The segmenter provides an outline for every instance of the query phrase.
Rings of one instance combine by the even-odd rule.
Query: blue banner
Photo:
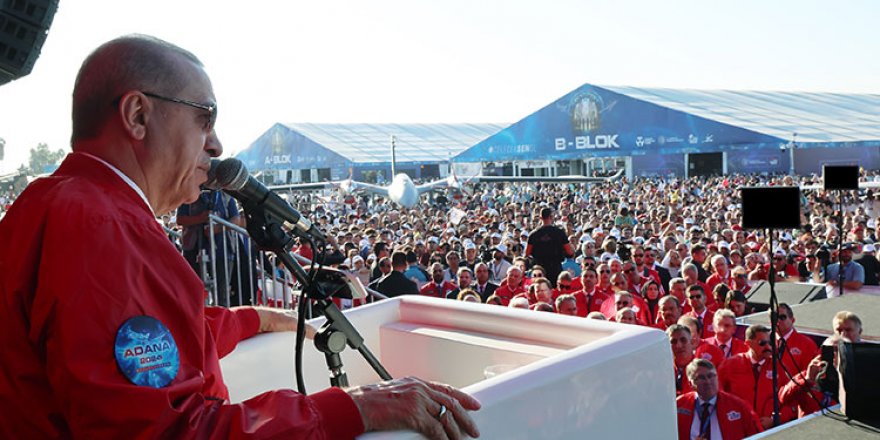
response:
[[[584,85],[529,116],[457,155],[453,160],[460,162],[479,162],[539,159],[548,160],[562,160],[596,156],[628,156],[709,152],[723,151],[735,146],[753,145],[757,148],[777,148],[782,139],[696,116],[630,97],[599,87]]]
[[[242,161],[251,172],[262,170],[311,169],[330,168],[332,179],[342,179],[348,177],[348,168],[352,165],[346,158],[318,144],[306,137],[280,124],[276,124],[261,136],[245,150],[237,154],[236,158]]]

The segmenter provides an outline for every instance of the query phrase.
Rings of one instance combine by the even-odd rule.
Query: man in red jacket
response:
[[[719,390],[718,376],[714,365],[704,359],[695,359],[686,367],[687,377],[695,391],[680,396],[676,399],[678,434],[679,440],[707,439],[742,439],[758,433],[762,430],[757,416],[745,401],[732,394]]]
[[[725,360],[718,370],[722,390],[732,393],[747,402],[759,416],[761,424],[765,429],[772,426],[773,404],[772,365],[772,353],[770,343],[770,328],[756,323],[746,330],[746,342],[749,347],[748,352],[735,355]],[[788,381],[781,374],[777,380],[780,387]]]
[[[692,345],[692,336],[690,330],[685,325],[675,324],[666,329],[666,333],[669,339],[673,355],[673,369],[677,396],[688,393],[692,391],[691,385],[686,376],[686,368],[694,358],[694,351]]]
[[[703,288],[698,283],[687,287],[687,294],[688,302],[692,309],[683,315],[694,317],[699,323],[701,331],[700,337],[703,338],[714,336],[714,330],[713,323],[714,313],[706,307],[707,295]]]
[[[808,336],[798,333],[794,326],[796,319],[790,306],[784,302],[778,305],[777,314],[778,319],[776,328],[778,355],[781,360],[781,364],[786,370],[792,376],[806,369],[811,360],[819,354],[819,349],[815,342]],[[780,372],[780,376],[783,375],[787,376],[785,372]]]
[[[460,431],[478,433],[465,409],[477,409],[477,401],[448,386],[407,379],[345,390],[331,388],[306,397],[291,390],[273,390],[232,405],[220,369],[219,358],[232,351],[238,342],[260,331],[289,329],[292,321],[250,308],[226,309],[204,306],[204,285],[163,232],[155,218],[199,197],[199,186],[206,181],[211,159],[223,153],[214,128],[217,107],[211,84],[200,62],[192,53],[153,37],[136,35],[118,38],[99,47],[84,61],[74,85],[72,151],[54,174],[31,183],[0,223],[0,415],[0,438],[352,438],[366,431],[415,429],[435,439],[461,435]]]
[[[518,266],[511,266],[507,271],[507,275],[499,287],[495,291],[495,295],[501,298],[502,302],[502,305],[507,306],[512,298],[520,294],[526,293],[526,288],[523,282],[524,273]]]
[[[720,309],[714,313],[713,322],[715,336],[705,339],[704,342],[716,347],[720,350],[723,356],[722,360],[718,361],[719,366],[721,361],[730,357],[736,354],[743,353],[748,351],[748,347],[745,342],[735,337],[736,327],[736,317],[734,313],[727,309]]]
[[[577,303],[577,312],[578,316],[585,317],[591,312],[600,310],[603,303],[610,298],[606,295],[596,290],[598,279],[595,269],[587,268],[583,270],[581,277],[583,289],[573,294]]]

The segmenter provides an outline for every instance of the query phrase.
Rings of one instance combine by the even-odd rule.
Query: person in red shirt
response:
[[[700,286],[703,290],[708,296],[703,299],[710,311],[718,308],[712,295],[708,295],[711,291],[708,286],[697,277],[697,266],[693,263],[687,263],[681,269],[681,275],[684,277],[687,287],[694,286]]]
[[[420,295],[431,296],[438,298],[447,298],[450,293],[455,292],[458,288],[456,285],[449,281],[445,281],[444,278],[445,272],[441,263],[433,263],[431,266],[431,272],[432,280],[424,285],[419,291]]]
[[[690,311],[690,306],[687,300],[687,283],[685,279],[681,277],[675,277],[670,280],[669,286],[669,294],[673,296],[678,300],[679,304],[682,308],[682,313],[686,313]]]
[[[676,397],[693,391],[691,385],[686,376],[686,367],[694,358],[694,352],[692,344],[692,338],[690,330],[685,325],[675,324],[666,329],[666,333],[669,339],[673,355],[673,372],[675,380],[676,392]]]
[[[289,389],[269,390],[239,403],[230,402],[219,359],[232,351],[238,342],[261,331],[289,330],[293,320],[249,307],[229,309],[204,306],[204,285],[158,224],[156,218],[198,198],[213,158],[223,153],[214,125],[217,107],[213,89],[201,62],[190,52],[151,36],[129,35],[107,42],[90,54],[81,67],[73,89],[71,152],[52,175],[32,181],[0,223],[0,409],[0,438],[295,438],[302,439],[353,438],[367,431],[412,429],[433,437],[461,435],[461,430],[479,435],[466,409],[479,409],[479,402],[447,386],[407,378],[344,390],[334,387],[306,396]]]
[[[515,296],[515,297],[524,297],[528,299],[530,307],[540,303],[553,304],[554,300],[552,296],[552,287],[548,279],[541,277],[537,278],[533,278],[532,282],[528,288],[526,293],[522,293]]]
[[[699,322],[699,326],[701,330],[701,338],[707,338],[714,335],[714,329],[713,324],[714,314],[710,311],[706,305],[706,301],[707,295],[701,286],[697,285],[690,285],[687,290],[687,297],[691,310],[683,314],[686,316],[692,316]]]
[[[713,269],[714,273],[707,278],[706,285],[707,292],[712,292],[717,284],[725,284],[731,289],[733,289],[735,285],[726,259],[723,255],[717,254],[711,258],[710,262]]]
[[[790,306],[785,303],[780,303],[777,310],[777,324],[776,328],[777,340],[777,354],[781,360],[781,364],[786,370],[788,375],[794,375],[806,369],[809,363],[815,356],[819,354],[819,349],[816,343],[808,336],[798,333],[794,326],[796,319]],[[780,375],[785,375],[785,372],[781,372]]]
[[[572,294],[581,289],[582,287],[575,288],[573,283],[573,279],[571,273],[564,270],[558,275],[556,285],[557,287],[553,289],[553,299],[555,300],[559,295],[566,294]]]
[[[695,391],[681,395],[676,399],[678,436],[678,440],[710,439],[742,439],[756,434],[762,431],[757,415],[749,406],[747,402],[732,394],[719,389],[718,374],[714,365],[704,359],[695,359],[687,367],[686,372],[688,380]]]
[[[716,347],[704,341],[700,336],[699,323],[694,317],[685,315],[680,318],[678,323],[687,326],[691,332],[692,338],[692,346],[694,349],[696,358],[704,359],[708,360],[717,366],[722,362],[724,358],[722,352]]]
[[[780,405],[787,407],[792,406],[797,407],[799,418],[806,416],[834,404],[833,400],[822,391],[816,381],[829,372],[827,363],[821,359],[821,355],[816,357],[808,364],[807,369],[797,374],[790,381],[780,388],[779,393]],[[836,374],[832,367],[830,374]],[[838,343],[835,337],[834,346]]]
[[[758,414],[762,427],[766,429],[772,426],[773,405],[772,362],[772,353],[770,343],[770,328],[756,323],[746,330],[746,342],[749,347],[748,352],[732,356],[724,361],[718,371],[722,390],[732,393],[747,402]],[[783,387],[788,380],[781,374],[778,378],[778,385]]]
[[[704,342],[716,347],[722,352],[722,360],[718,360],[718,365],[723,360],[740,353],[744,353],[748,351],[748,347],[745,342],[735,337],[736,327],[736,317],[732,311],[725,309],[721,309],[714,313],[713,322],[715,336],[704,339]]]
[[[611,297],[615,291],[614,287],[611,281],[612,272],[609,265],[602,263],[597,268],[598,282],[596,288],[597,293],[601,293],[609,297]]]
[[[670,295],[668,295],[661,298],[659,304],[659,308],[658,321],[655,325],[655,327],[665,331],[670,326],[678,323],[678,321],[682,314],[682,310],[677,298]]]
[[[639,297],[634,296],[625,290],[620,290],[614,294],[613,301],[609,300],[602,303],[600,310],[609,320],[614,320],[619,310],[629,307],[636,313],[637,320],[639,324],[646,325],[646,319],[645,311],[646,307],[643,300]]]
[[[502,305],[507,306],[512,298],[522,293],[526,293],[526,289],[523,283],[523,279],[524,275],[522,270],[516,266],[512,266],[508,269],[506,278],[502,282],[500,286],[495,290],[494,295],[502,299]]]
[[[555,308],[556,312],[563,315],[574,316],[579,316],[579,311],[576,298],[570,294],[563,294],[556,298],[555,303]]]
[[[584,269],[581,277],[583,288],[581,291],[575,293],[574,296],[577,302],[577,306],[578,316],[585,317],[591,312],[601,310],[601,306],[605,301],[610,300],[608,296],[597,291],[597,275],[595,269]]]
[[[661,294],[660,285],[652,279],[648,279],[642,287],[640,294],[645,303],[646,325],[653,325],[659,320],[659,302]]]

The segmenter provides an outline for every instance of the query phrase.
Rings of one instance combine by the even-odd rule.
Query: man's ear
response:
[[[117,111],[122,123],[123,130],[131,137],[138,140],[144,140],[146,133],[146,124],[150,114],[154,109],[150,100],[140,92],[136,91],[131,91],[122,95]]]

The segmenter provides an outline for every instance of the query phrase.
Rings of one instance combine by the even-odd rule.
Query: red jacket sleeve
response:
[[[258,334],[260,324],[258,314],[254,309],[247,307],[229,309],[221,307],[205,307],[205,318],[215,342],[219,357],[224,357],[234,349],[238,342]]]

